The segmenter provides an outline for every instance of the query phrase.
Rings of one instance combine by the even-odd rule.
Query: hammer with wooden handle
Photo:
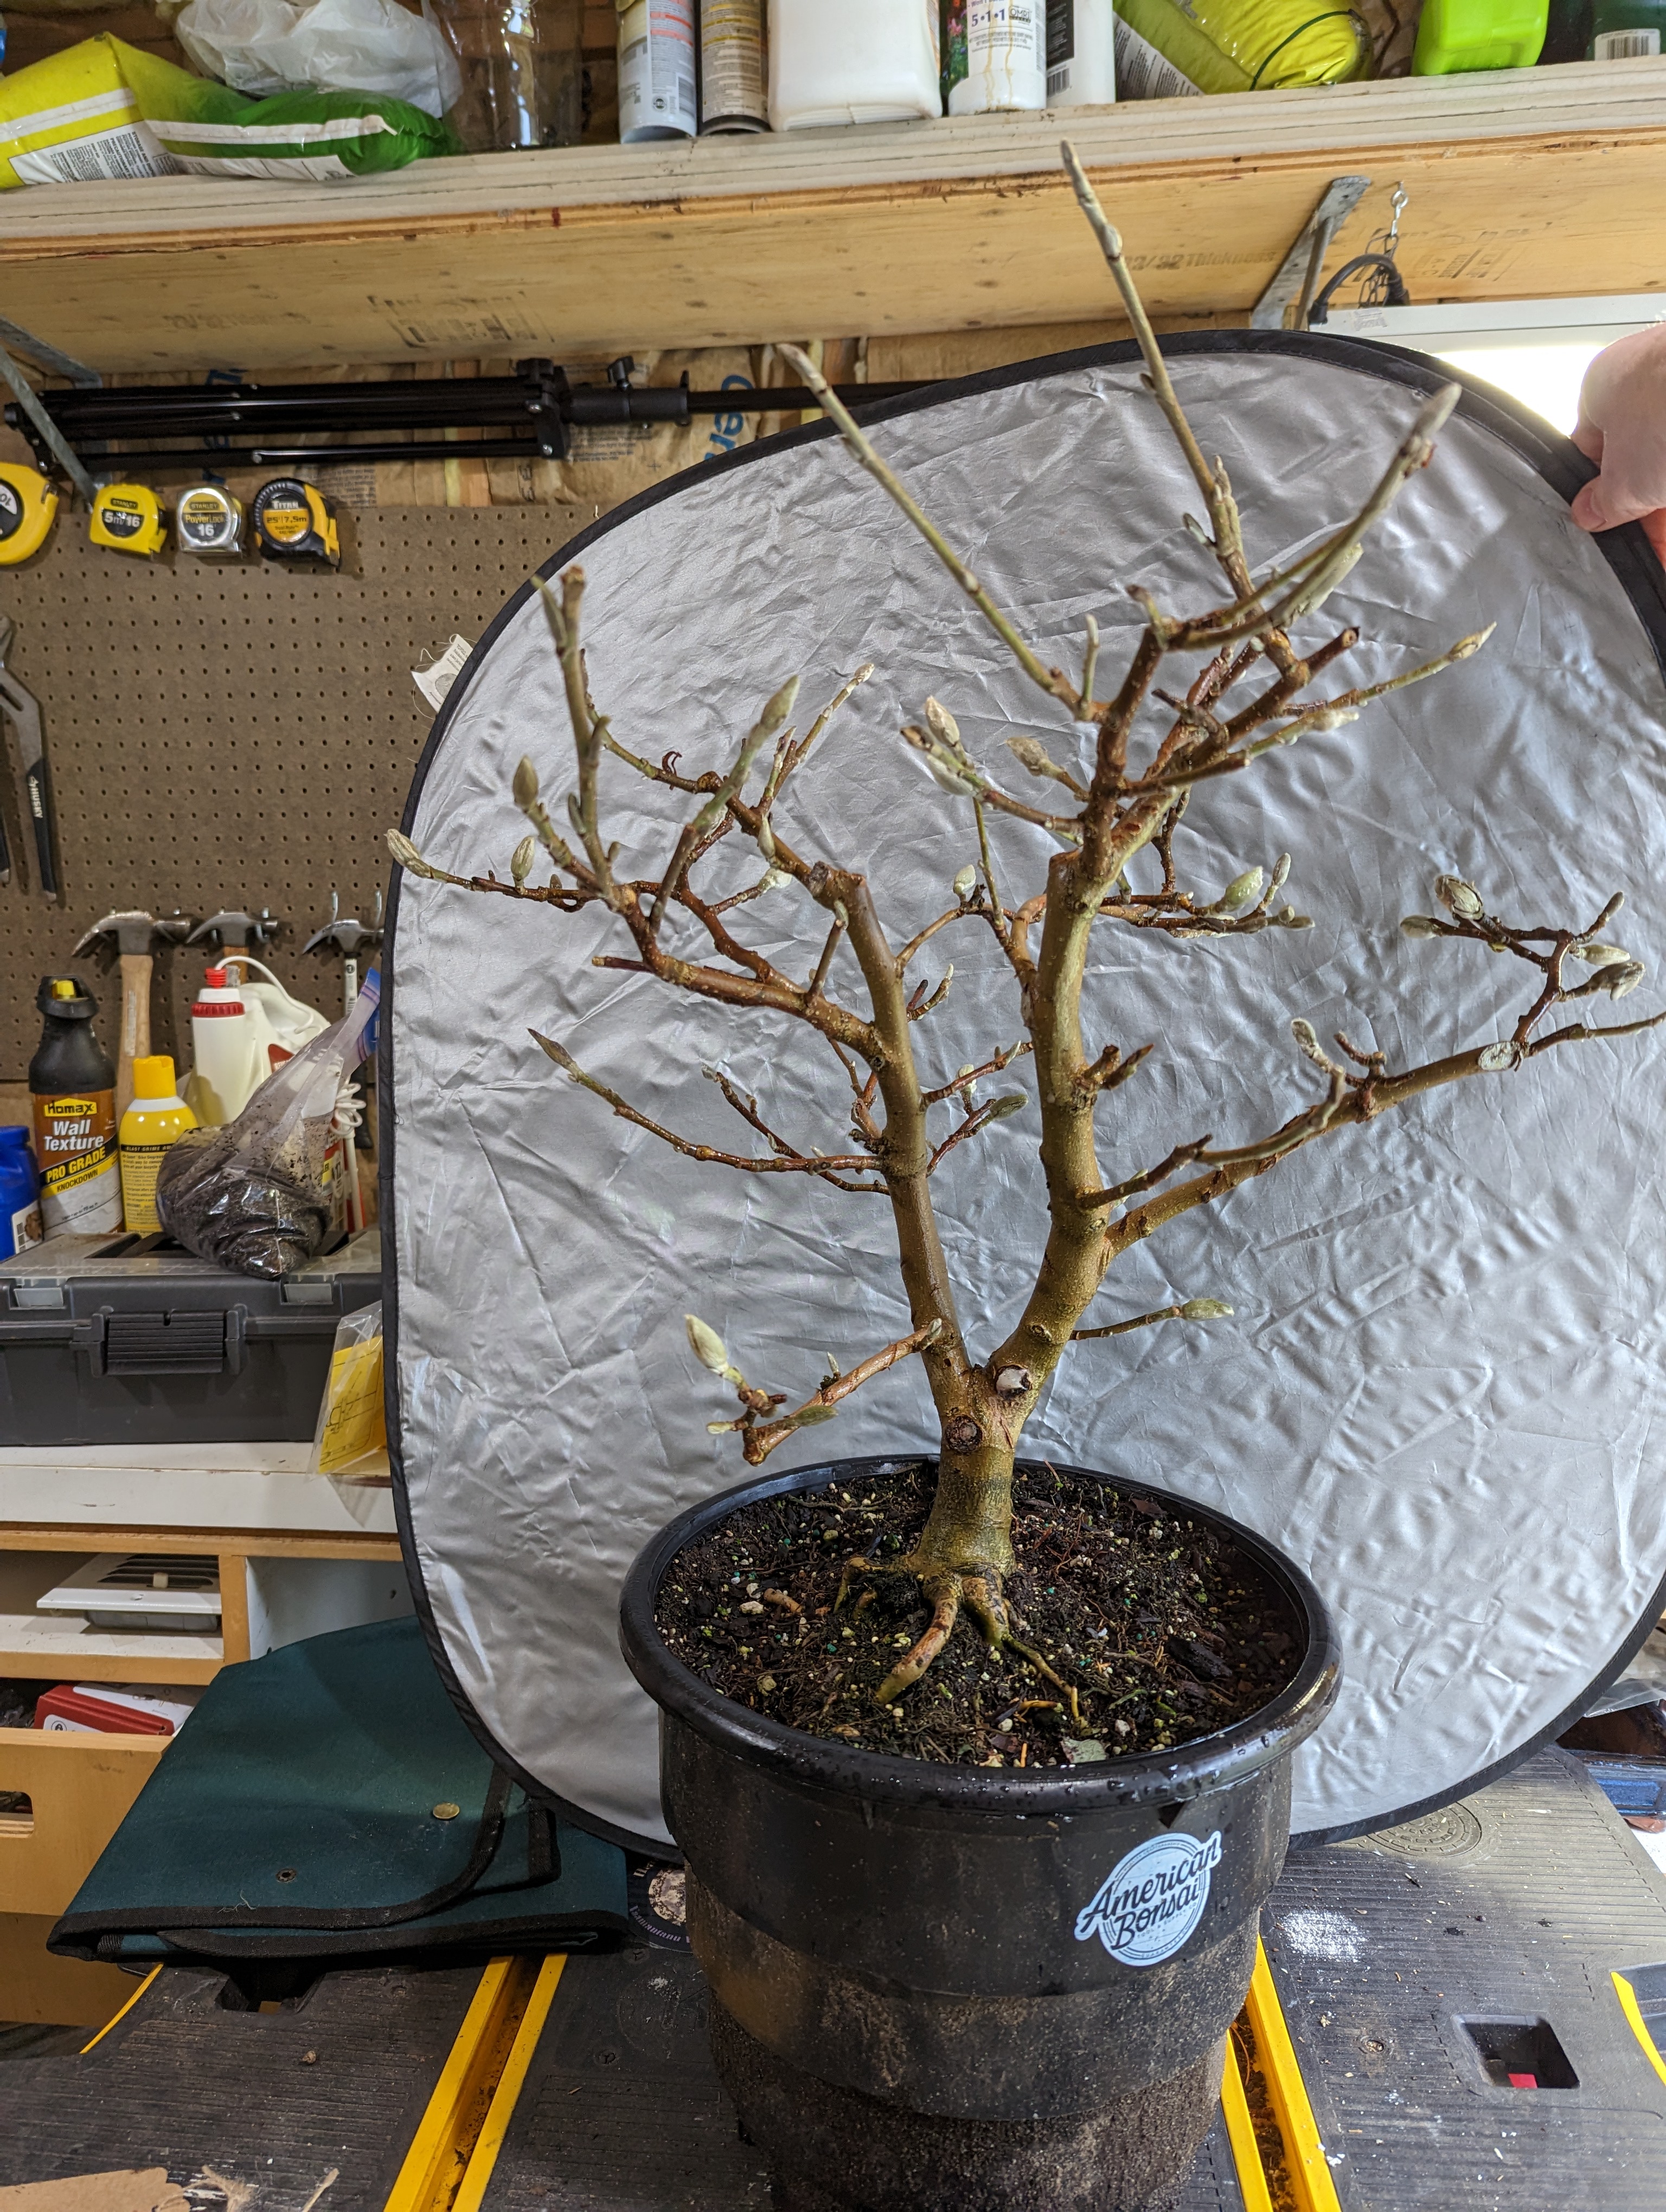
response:
[[[167,941],[169,935],[148,912],[135,910],[109,914],[88,931],[75,948],[77,956],[102,937],[112,939],[119,951],[122,1000],[115,1104],[118,1123],[133,1096],[133,1060],[151,1053],[150,1006],[153,966],[152,945],[160,935]]]

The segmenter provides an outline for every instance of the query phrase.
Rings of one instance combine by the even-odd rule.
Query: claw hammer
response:
[[[133,1097],[133,1060],[151,1051],[150,1013],[154,943],[175,944],[184,940],[193,927],[193,916],[176,915],[159,921],[145,911],[133,910],[109,914],[87,932],[74,949],[77,957],[101,938],[113,941],[119,951],[122,1001],[115,1105],[118,1124]]]

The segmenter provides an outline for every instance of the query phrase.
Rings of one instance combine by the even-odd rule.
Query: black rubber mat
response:
[[[739,2138],[734,2115],[717,2081],[707,2053],[704,1984],[690,1957],[670,1949],[641,1948],[611,1955],[569,1960],[481,2212],[768,2212],[770,2194],[763,2159]],[[1242,2203],[1223,2126],[1219,2124],[1175,2212],[1242,2212]]]
[[[1610,1972],[1632,1971],[1651,1993],[1666,1963],[1666,1884],[1575,1758],[1550,1750],[1469,1799],[1379,1836],[1292,1856],[1263,1917],[1266,1945],[1344,2212],[1658,2212],[1666,2205],[1666,2087],[1621,2012]],[[1539,2088],[1509,2086],[1510,2073],[1537,2077]]]
[[[380,1968],[327,1974],[298,2004],[268,2013],[227,2011],[218,2003],[225,1978],[193,1970],[165,1968],[126,2018],[84,2057],[21,2057],[6,2064],[0,2088],[0,2186],[117,2169],[163,2166],[201,2212],[298,2212],[316,2198],[317,2212],[380,2212],[479,1978],[479,1968],[418,1971]]]
[[[739,2139],[735,2115],[716,2080],[707,2050],[704,1983],[689,1954],[673,1949],[636,1946],[606,1956],[572,1957],[567,1965],[481,2210],[483,2212],[769,2212],[770,2194],[763,2158]]]

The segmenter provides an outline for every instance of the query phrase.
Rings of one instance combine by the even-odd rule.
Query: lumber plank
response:
[[[1409,192],[1401,263],[1419,301],[1666,289],[1666,242],[1653,216],[1666,148],[1666,59],[1150,103],[1060,115],[964,118],[907,126],[635,148],[603,147],[432,162],[341,189],[195,178],[136,181],[90,204],[78,186],[33,187],[0,201],[0,258],[10,317],[108,371],[131,373],[230,363],[247,368],[539,352],[568,360],[793,337],[869,337],[1098,319],[1108,286],[1058,168],[1058,137],[1070,131],[1122,227],[1153,313],[1170,318],[1247,311],[1332,174],[1362,170],[1374,183],[1336,245],[1353,252],[1382,223],[1395,183]]]

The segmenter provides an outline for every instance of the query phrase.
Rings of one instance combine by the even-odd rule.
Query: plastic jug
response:
[[[327,1026],[326,1017],[287,992],[270,969],[245,953],[231,951],[208,971],[192,1010],[193,1071],[185,1088],[185,1099],[203,1127],[216,1127],[235,1119],[273,1069]]]
[[[938,0],[769,0],[769,125],[776,131],[840,125],[888,122],[937,116],[942,108],[938,52]]]
[[[44,1235],[39,1197],[40,1181],[29,1141],[29,1128],[21,1125],[0,1126],[0,1258],[10,1256],[41,1242]]]
[[[1419,25],[1412,66],[1414,75],[1434,75],[1534,66],[1546,41],[1549,0],[1426,0]]]

